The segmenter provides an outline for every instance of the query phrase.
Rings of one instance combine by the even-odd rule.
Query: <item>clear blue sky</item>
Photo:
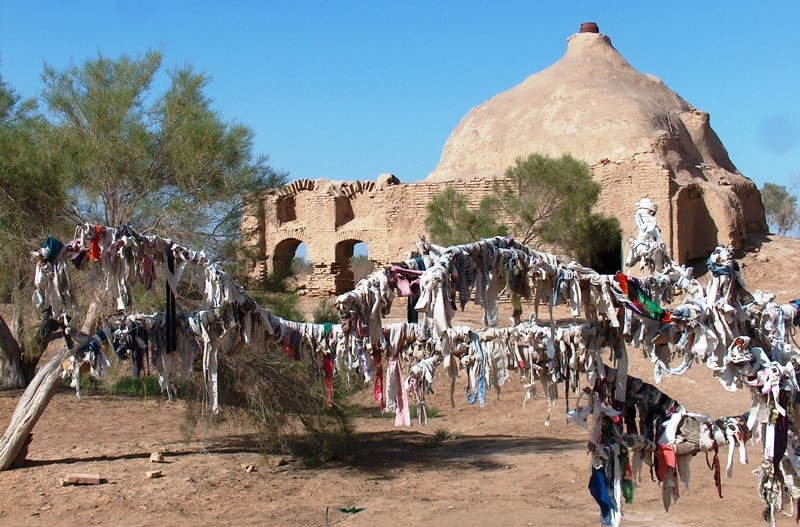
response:
[[[0,1],[0,76],[23,98],[39,95],[44,62],[59,69],[98,56],[140,55],[150,49],[162,49],[167,69],[188,63],[213,78],[207,92],[224,119],[249,125],[256,133],[256,153],[269,155],[273,167],[290,172],[290,178],[371,179],[390,171],[406,182],[423,180],[435,168],[450,132],[470,109],[559,60],[566,50],[566,39],[586,21],[595,21],[624,57],[639,71],[656,75],[691,104],[711,114],[711,122],[738,169],[761,187],[765,181],[788,186],[800,173],[800,3],[796,1],[673,1],[669,2],[543,1],[246,1]],[[166,84],[166,70],[158,77]]]

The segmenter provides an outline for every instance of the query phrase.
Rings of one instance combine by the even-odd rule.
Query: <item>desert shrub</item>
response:
[[[292,261],[290,268],[292,274],[296,276],[302,276],[311,275],[313,272],[313,263],[306,260],[302,258],[295,257]]]
[[[113,383],[104,383],[104,387],[112,394],[117,395],[133,395],[143,397],[148,397],[159,396],[161,392],[159,383],[157,377],[152,375],[147,376],[143,376],[138,379],[134,379],[129,376],[121,376]]]
[[[360,280],[369,276],[375,269],[374,263],[365,255],[359,255],[353,257],[351,260],[351,267],[354,275],[354,279],[356,283]]]
[[[273,314],[287,320],[299,322],[304,322],[305,318],[300,307],[300,303],[298,295],[294,292],[290,291],[279,292],[269,291],[252,291],[248,294],[253,300]]]
[[[425,437],[423,441],[423,445],[429,448],[433,448],[441,446],[445,440],[452,438],[453,436],[447,429],[439,428],[434,433],[434,435]]]
[[[265,454],[290,454],[298,456],[313,464],[345,456],[353,449],[353,412],[347,402],[351,391],[339,376],[334,379],[334,397],[332,406],[328,407],[325,388],[321,380],[317,379],[311,366],[302,362],[290,362],[272,345],[270,350],[254,350],[249,347],[236,356],[219,356],[219,381],[220,403],[223,407],[223,419],[229,418],[242,427],[254,430],[260,447]],[[184,434],[202,421],[213,422],[220,417],[208,416],[204,385],[200,376],[196,376],[190,386]]]
[[[334,300],[328,297],[326,297],[321,299],[318,305],[313,312],[313,322],[318,324],[329,323],[335,324],[340,322],[338,315],[338,311],[336,310]]]
[[[395,414],[392,412],[387,412],[383,411],[379,408],[375,408],[370,411],[369,415],[373,418],[394,418]],[[438,417],[440,414],[439,410],[436,406],[426,407],[426,417],[430,419]],[[410,418],[413,420],[419,418],[419,411],[417,405],[412,405],[409,409]]]
[[[440,413],[438,407],[434,406],[426,406],[425,414],[428,419],[439,417]],[[410,407],[410,414],[412,419],[417,419],[419,415],[419,408],[415,405]]]

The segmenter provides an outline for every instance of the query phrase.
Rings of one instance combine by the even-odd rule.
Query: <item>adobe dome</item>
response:
[[[559,61],[471,110],[456,127],[445,144],[439,164],[427,178],[426,183],[501,176],[519,158],[526,158],[533,153],[557,157],[568,154],[587,163],[604,189],[599,208],[617,216],[624,229],[631,221],[623,216],[643,194],[626,196],[631,203],[612,202],[608,190],[624,181],[635,189],[659,186],[662,190],[660,208],[677,210],[676,199],[685,204],[666,221],[692,222],[686,215],[709,217],[714,222],[705,233],[691,235],[695,240],[685,245],[676,259],[695,258],[718,243],[741,245],[748,231],[766,231],[763,207],[756,185],[736,169],[717,135],[710,126],[709,115],[696,109],[654,76],[641,73],[631,66],[612,45],[609,37],[600,33],[595,23],[584,23],[580,32],[567,38],[567,51]],[[683,230],[676,224],[667,228],[685,238],[690,229],[687,222]]]
[[[488,101],[472,109],[454,130],[446,143],[439,164],[426,181],[439,181],[502,174],[517,158],[536,153],[557,157],[567,152],[591,165],[603,159],[616,160],[652,152],[656,139],[676,126],[681,115],[696,112],[694,108],[654,76],[642,74],[631,66],[612,45],[609,37],[600,33],[584,32],[568,37],[566,54],[549,68],[530,76],[521,84],[497,95]],[[737,172],[712,130],[708,150],[713,162],[731,172]]]

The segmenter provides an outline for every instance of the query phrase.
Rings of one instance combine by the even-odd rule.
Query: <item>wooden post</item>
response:
[[[60,385],[62,368],[61,363],[69,355],[70,351],[66,346],[62,351],[56,354],[45,366],[40,369],[22,395],[8,427],[0,442],[0,470],[7,470],[16,466],[20,467],[26,453],[32,430],[35,425]]]

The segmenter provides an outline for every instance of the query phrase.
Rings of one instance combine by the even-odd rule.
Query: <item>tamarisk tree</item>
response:
[[[434,241],[441,244],[463,243],[462,238],[473,239],[510,233],[524,245],[546,244],[556,248],[576,260],[609,272],[617,271],[621,257],[621,230],[617,219],[592,212],[600,193],[600,185],[594,181],[587,165],[569,155],[556,158],[533,154],[525,159],[519,158],[506,170],[504,177],[494,180],[492,193],[481,198],[477,206],[470,207],[470,198],[449,187],[432,199],[427,208],[426,226]]]
[[[70,161],[59,152],[57,135],[49,122],[37,113],[36,103],[32,100],[24,101],[0,78],[0,269],[0,303],[14,306],[5,318],[0,314],[0,387],[7,389],[24,387],[32,374],[33,366],[20,348],[19,340],[22,335],[23,308],[31,305],[29,293],[31,264],[28,249],[31,240],[42,240],[49,234],[60,235],[59,212],[66,201],[67,182],[61,175]]]
[[[169,232],[184,242],[219,250],[219,242],[237,236],[244,196],[285,183],[285,175],[274,171],[267,163],[267,156],[253,156],[253,132],[244,125],[225,122],[211,106],[211,101],[204,93],[210,78],[186,65],[169,71],[169,83],[164,94],[151,96],[162,64],[162,53],[150,50],[139,58],[124,56],[114,60],[101,55],[78,66],[71,66],[60,72],[46,64],[43,77],[45,86],[43,98],[62,135],[63,146],[75,161],[67,175],[71,182],[70,190],[77,209],[87,221],[113,226],[132,224],[143,234],[155,231]]]
[[[270,168],[267,156],[253,154],[254,133],[248,126],[225,121],[214,109],[206,93],[210,78],[188,66],[173,68],[161,80],[162,53],[150,50],[140,57],[123,56],[114,59],[101,55],[61,70],[45,64],[42,80],[44,85],[39,100],[23,101],[0,80],[0,206],[0,262],[6,272],[0,278],[0,302],[13,302],[17,314],[30,305],[31,264],[29,251],[49,236],[70,239],[76,220],[115,227],[130,224],[140,233],[169,232],[176,240],[202,248],[223,263],[240,256],[236,249],[244,200],[258,192],[285,183],[286,175]],[[27,368],[16,359],[32,355],[19,353],[22,316],[15,315],[11,331],[0,331],[0,365],[4,387],[20,387],[30,378],[38,358],[35,350]],[[0,330],[10,325],[0,318]],[[103,313],[89,308],[85,313]]]

